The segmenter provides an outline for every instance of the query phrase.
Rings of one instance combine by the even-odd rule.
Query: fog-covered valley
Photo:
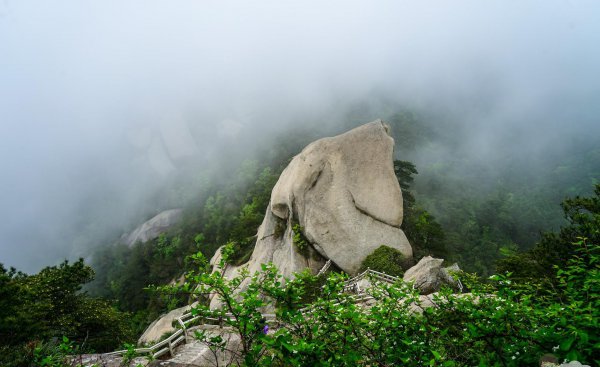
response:
[[[591,363],[598,340],[597,290],[600,193],[600,25],[596,20],[600,5],[593,1],[457,2],[442,4],[403,1],[261,2],[219,1],[164,3],[156,1],[57,2],[2,0],[0,6],[0,204],[0,366],[64,366],[63,356],[127,348],[131,354],[147,333],[165,313],[187,313],[190,303],[199,300],[194,312],[224,320],[213,292],[220,289],[241,312],[227,326],[254,331],[236,336],[243,340],[257,340],[261,353],[251,365],[410,365],[486,365],[537,365],[544,353]],[[452,289],[435,288],[433,294],[454,307],[414,312],[414,306],[434,299],[402,277],[429,259],[440,268],[465,271],[446,276]],[[380,119],[372,147],[367,133],[350,147],[335,149],[322,142],[318,157],[300,151],[320,138],[337,136]],[[243,265],[271,274],[261,259],[270,259],[291,282],[256,284],[234,278]],[[369,269],[404,282],[361,290],[355,277]],[[268,333],[265,308],[292,327]],[[316,324],[305,312],[307,308],[341,306],[334,312],[314,313],[322,321]],[[261,292],[256,304],[244,304],[237,295],[248,290]],[[385,145],[393,137],[393,155],[366,156]],[[356,309],[354,299],[376,297],[383,313],[377,303]],[[347,230],[334,231],[327,220],[347,219]],[[340,342],[328,328],[360,335]],[[166,336],[176,319],[168,319],[153,335]],[[322,177],[317,195],[304,198]],[[394,346],[378,355],[373,350],[393,342]],[[290,332],[314,324],[325,329]],[[206,278],[212,269],[222,276]],[[242,356],[252,356],[246,344]],[[337,329],[339,318],[349,322]],[[260,359],[272,352],[272,361]]]
[[[304,130],[318,138],[351,123],[362,123],[400,111],[413,111],[444,133],[444,141],[398,148],[422,171],[419,180],[426,180],[426,165],[451,156],[478,161],[479,167],[499,167],[476,179],[486,180],[516,160],[524,171],[535,171],[541,160],[552,161],[542,169],[555,170],[563,152],[586,143],[597,144],[598,92],[598,31],[593,20],[594,2],[541,4],[534,2],[515,4],[462,2],[434,7],[403,2],[304,4],[185,3],[166,9],[157,3],[97,4],[4,1],[0,9],[0,25],[3,158],[1,261],[31,272],[66,257],[74,258],[128,230],[158,211],[183,204],[185,197],[165,199],[165,186],[175,176],[184,176],[190,193],[197,189],[193,178],[215,166],[220,171],[234,170],[239,158],[284,136]],[[592,182],[575,190],[591,190]]]

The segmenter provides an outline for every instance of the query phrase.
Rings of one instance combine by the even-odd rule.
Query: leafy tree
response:
[[[393,161],[395,174],[398,180],[400,187],[402,191],[403,199],[403,208],[405,213],[410,211],[415,205],[415,198],[410,189],[410,188],[414,180],[413,174],[414,175],[418,174],[416,167],[413,163],[407,161],[397,160]]]
[[[590,197],[576,197],[565,200],[561,205],[568,224],[562,227],[558,233],[552,232],[543,234],[538,244],[528,252],[513,254],[499,262],[499,270],[504,271],[511,271],[518,277],[537,278],[544,276],[552,279],[556,271],[555,266],[563,267],[575,253],[571,244],[584,238],[593,243],[600,243],[600,184],[595,186],[594,195]]]
[[[430,213],[416,205],[416,200],[410,189],[414,179],[413,175],[418,173],[414,164],[406,161],[394,160],[394,170],[402,191],[403,201],[403,209],[404,215],[402,227],[413,248],[414,256],[417,260],[427,255],[431,255],[444,258],[448,255],[444,244],[445,236],[441,226]]]
[[[233,220],[231,229],[229,235],[229,242],[234,248],[234,252],[229,259],[232,264],[240,265],[246,262],[249,258],[253,250],[256,243],[256,233],[258,228],[262,222],[268,205],[270,201],[271,192],[280,174],[273,172],[272,168],[266,167],[260,173],[257,178],[248,190],[242,207],[237,217]]]
[[[2,297],[3,308],[0,312],[0,343],[3,347],[3,358],[14,358],[13,352],[19,350],[32,358],[35,347],[42,341],[65,337],[80,346],[82,351],[110,351],[123,342],[133,337],[127,323],[127,315],[120,313],[107,301],[91,297],[81,291],[82,285],[90,281],[95,272],[81,260],[71,264],[66,261],[59,265],[44,268],[38,274],[30,275],[19,273],[12,269],[8,271],[0,265],[0,293],[8,297]]]

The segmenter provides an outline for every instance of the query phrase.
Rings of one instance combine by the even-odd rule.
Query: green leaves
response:
[[[569,338],[560,343],[560,349],[563,351],[568,351],[570,350],[572,345],[576,338],[576,337],[573,336]]]
[[[293,233],[293,242],[297,249],[302,253],[306,254],[308,250],[309,243],[303,233],[304,229],[301,227],[299,223],[294,223],[292,227]]]
[[[297,274],[294,279],[283,279],[273,264],[263,264],[260,272],[251,274],[243,268],[232,280],[222,275],[223,262],[212,272],[201,272],[191,277],[198,285],[197,292],[215,294],[221,301],[221,308],[213,309],[202,303],[193,312],[206,317],[224,317],[224,323],[232,328],[239,337],[243,351],[237,360],[247,366],[484,366],[536,366],[542,354],[552,352],[560,359],[575,359],[593,365],[595,352],[600,342],[598,336],[599,309],[596,305],[599,291],[596,279],[600,247],[583,241],[572,245],[575,256],[557,273],[560,287],[550,291],[535,284],[516,282],[510,273],[495,275],[484,281],[468,274],[460,275],[472,293],[455,295],[450,289],[444,289],[425,299],[412,288],[401,282],[393,285],[372,280],[372,287],[366,290],[367,300],[358,303],[353,295],[343,293],[345,275],[333,273],[326,278],[315,277],[308,272]],[[228,350],[227,342],[207,333],[197,333],[198,337],[216,350]],[[262,313],[268,308],[275,308],[278,324],[271,324],[268,335],[263,332],[264,322]],[[305,305],[306,294],[316,290],[316,295],[309,305]]]
[[[119,312],[108,301],[90,297],[81,290],[83,285],[94,277],[94,271],[81,260],[72,263],[66,261],[59,265],[45,268],[35,275],[7,273],[3,267],[0,273],[0,295],[10,296],[1,300],[10,302],[9,308],[0,307],[0,344],[16,350],[21,344],[37,350],[41,364],[51,365],[52,358],[45,358],[57,354],[65,355],[74,353],[74,345],[85,343],[83,352],[94,350],[99,351],[113,350],[122,342],[132,337],[127,321],[127,315]],[[43,343],[54,338],[63,342],[57,345]],[[6,363],[0,358],[0,365],[12,365]],[[34,357],[32,350],[30,358]]]

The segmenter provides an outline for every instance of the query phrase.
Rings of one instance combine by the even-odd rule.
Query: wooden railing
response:
[[[194,316],[190,311],[177,318],[176,319],[179,329],[163,340],[151,346],[147,347],[137,348],[134,350],[136,354],[142,356],[147,355],[153,358],[157,358],[168,353],[173,357],[175,355],[174,350],[178,345],[187,342],[188,332],[189,327],[196,321],[201,321],[201,324],[206,325],[217,325],[221,328],[223,328],[226,321],[230,321],[235,318],[233,314],[227,313],[223,316],[215,318],[211,317],[203,317],[198,315]],[[113,352],[107,353],[105,355],[124,355],[130,351],[128,350],[121,350]],[[262,314],[262,317],[267,321],[275,319],[275,314]]]
[[[400,278],[370,269],[368,269],[363,272],[359,274],[354,277],[349,279],[344,282],[344,292],[349,292],[360,293],[361,291],[358,285],[359,281],[365,278],[372,279],[392,284],[399,280]]]
[[[317,276],[323,275],[330,267],[332,263],[331,259],[329,259],[319,271],[317,274]]]
[[[174,348],[180,344],[186,342],[185,329],[179,329],[165,339],[149,347],[137,348],[134,350],[137,355],[148,355],[154,358],[156,358],[164,355],[169,352],[171,356],[174,356]],[[105,355],[124,355],[130,351],[128,350],[121,350],[113,352],[107,353]]]

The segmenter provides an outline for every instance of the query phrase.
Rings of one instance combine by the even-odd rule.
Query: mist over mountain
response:
[[[415,161],[421,172],[416,189],[433,184],[426,179],[441,157],[471,162],[465,167],[458,163],[448,169],[454,175],[472,175],[473,186],[492,187],[509,172],[540,178],[537,172],[561,169],[554,163],[579,151],[592,152],[600,146],[600,50],[600,26],[596,20],[600,5],[596,2],[488,2],[460,1],[435,6],[405,1],[349,1],[286,3],[267,0],[258,4],[239,1],[179,2],[173,5],[150,1],[112,2],[48,2],[4,0],[0,5],[0,163],[2,175],[0,182],[0,262],[27,271],[85,254],[89,248],[110,241],[161,210],[184,205],[205,180],[234,171],[241,160],[274,143],[279,137],[305,130],[318,137],[342,130],[344,126],[392,116],[396,110],[410,110],[436,128],[436,139],[409,139],[397,152],[404,159]],[[599,172],[590,171],[589,187],[572,190],[590,190]],[[439,195],[444,195],[446,182],[439,182]],[[598,154],[589,156],[588,163],[598,162]],[[469,167],[482,167],[475,175]]]

